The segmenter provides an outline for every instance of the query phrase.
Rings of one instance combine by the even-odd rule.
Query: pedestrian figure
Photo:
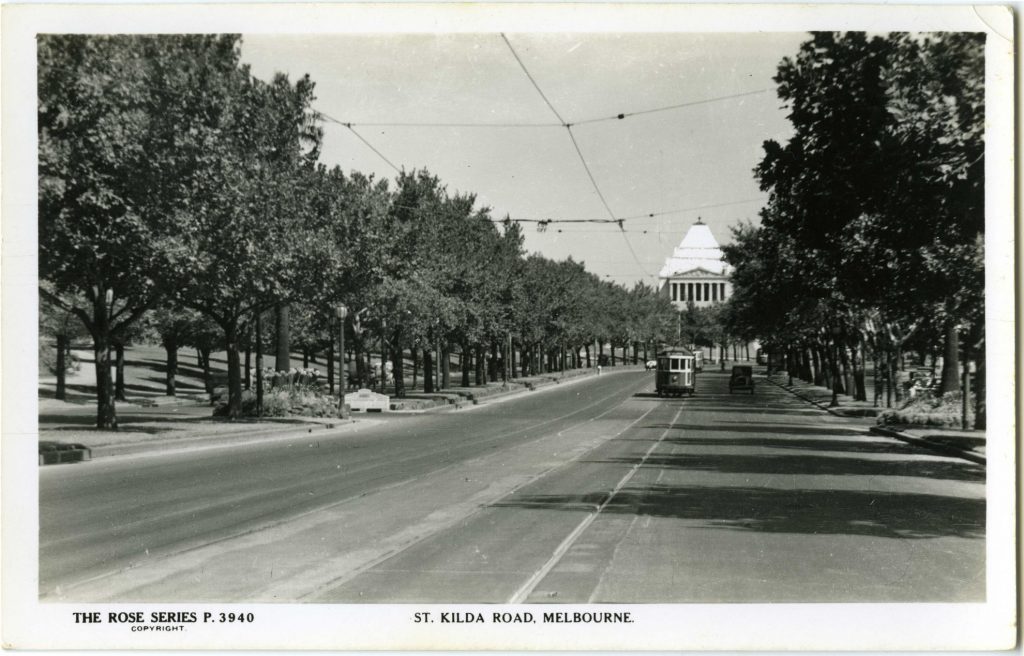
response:
[[[602,371],[602,366],[599,364],[597,367],[597,371],[598,375],[601,375]]]

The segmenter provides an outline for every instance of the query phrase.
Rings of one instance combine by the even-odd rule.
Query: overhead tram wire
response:
[[[543,92],[533,77],[504,33],[501,33],[501,37],[525,74],[541,97],[562,126],[568,127],[568,125]]]
[[[714,204],[710,204],[657,212],[633,215],[622,217],[624,219],[636,219],[651,218],[673,214],[695,211],[711,208],[716,208],[744,204],[763,201],[767,199],[767,196],[760,197]]]
[[[627,232],[622,224],[626,220],[649,218],[671,214],[740,204],[761,201],[764,197],[722,203],[704,205],[652,213],[632,215],[616,219],[605,201],[604,206],[614,218],[606,219],[530,219],[526,218],[508,219],[489,219],[494,223],[537,223],[541,229],[553,223],[613,223],[619,225],[619,232],[624,234]],[[355,129],[351,123],[341,121],[317,110],[317,115],[326,120],[346,128],[383,161],[400,174],[403,169],[397,166],[359,133]],[[574,138],[573,143],[580,158],[600,198],[604,200],[576,143]],[[556,124],[527,124],[531,126],[544,127],[564,127]],[[647,235],[651,230],[633,231]],[[386,124],[359,124],[365,126]],[[632,253],[632,248],[627,239],[627,243]],[[661,230],[653,231],[660,235]],[[644,268],[637,259],[637,264]]]
[[[360,127],[427,128],[494,128],[503,129],[526,128],[561,128],[567,126],[565,122],[533,123],[513,122],[493,123],[408,121],[390,122],[370,121],[366,122],[358,121],[343,122],[335,121],[342,125]],[[659,107],[576,121],[568,125],[574,126],[587,125],[602,122],[607,122],[667,111],[765,93],[774,91],[770,88],[761,89],[714,97]]]
[[[764,201],[768,196],[760,197],[728,202],[702,205],[626,216],[615,219],[582,218],[566,219],[560,219],[510,218],[509,221],[517,223],[543,223],[547,224],[556,223],[613,223],[618,224],[619,221],[633,221],[681,213],[700,211],[705,209],[731,206]],[[491,219],[496,223],[505,223],[507,219]],[[660,230],[648,229],[641,232],[663,232]],[[638,229],[630,232],[640,232]]]
[[[346,123],[338,120],[322,112],[316,111],[317,115],[329,121],[342,126],[346,128],[355,135],[358,139],[398,173],[404,172],[374,146],[353,127],[351,123]]]
[[[600,189],[572,131],[573,126],[624,119],[630,117],[672,110],[691,106],[763,93],[772,89],[762,89],[633,112],[623,113],[606,117],[582,120],[572,124],[565,121],[541,89],[503,32],[502,38],[526,76],[559,122],[555,123],[438,123],[416,122],[393,123],[379,122],[354,123],[339,120],[318,110],[317,115],[328,121],[346,128],[383,161],[398,173],[402,173],[403,169],[397,166],[355,129],[356,126],[367,127],[432,127],[455,128],[541,128],[562,127],[566,129],[578,157],[593,187],[610,218],[604,219],[491,219],[495,223],[536,223],[541,230],[553,223],[613,223],[617,225],[635,262],[647,277],[652,277],[640,261],[632,247],[623,224],[626,219],[639,219],[759,201],[764,199],[759,198],[620,217],[616,217]],[[648,234],[648,230],[636,231]]]
[[[584,125],[602,122],[621,120],[628,118],[673,110],[693,106],[765,93],[774,90],[770,88],[756,90],[692,101],[651,109],[632,112],[620,113],[616,115],[598,118],[580,120],[573,123],[574,126]]]
[[[595,178],[577,142],[572,130],[572,126],[561,116],[541,89],[504,33],[500,33],[502,38],[519,65],[538,93],[565,128],[582,165],[594,189],[605,208],[611,220],[617,223],[630,253],[638,267],[642,271],[649,277],[655,277],[649,273],[636,254],[624,230],[623,219],[617,217],[610,207]]]

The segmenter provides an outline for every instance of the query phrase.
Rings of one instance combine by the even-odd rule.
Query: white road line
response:
[[[571,532],[555,550],[549,560],[526,581],[509,599],[508,604],[522,604],[535,588],[564,556],[581,534],[588,528],[615,496],[631,479],[635,474],[645,463],[651,454],[669,433],[681,414],[684,407],[680,407],[669,426],[658,439],[647,451],[639,463],[634,464],[613,489],[606,499]],[[641,421],[658,406],[652,406],[649,410],[610,439],[614,439]]]
[[[417,545],[458,523],[463,522],[487,510],[490,506],[482,505],[467,515],[456,517],[449,522],[422,534],[405,544],[400,546],[337,577],[300,596],[299,600],[306,599],[325,590],[338,587]],[[576,462],[584,455],[594,449],[590,449],[579,454],[568,461],[548,468],[531,476],[526,480],[503,494],[502,497],[506,497],[552,472]],[[596,416],[567,427],[562,432],[575,429],[587,423],[597,420],[616,410],[631,399],[631,395]],[[603,443],[613,440],[648,415],[656,405]],[[546,435],[523,442],[519,446],[544,439]],[[453,467],[463,463],[459,462],[448,466]]]

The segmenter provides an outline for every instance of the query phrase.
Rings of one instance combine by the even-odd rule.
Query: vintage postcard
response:
[[[1009,8],[959,5],[399,4],[9,5],[3,6],[3,414],[3,646],[16,649],[537,650],[997,650],[1016,643],[1014,26]]]

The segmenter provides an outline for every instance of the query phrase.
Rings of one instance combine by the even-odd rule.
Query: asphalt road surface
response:
[[[501,603],[792,602],[977,601],[985,599],[985,476],[984,467],[866,434],[862,421],[832,417],[760,379],[755,395],[729,395],[725,375],[703,373],[694,398],[662,399],[653,395],[653,373],[613,372],[455,413],[387,416],[326,435],[299,435],[245,446],[115,457],[40,469],[40,597],[50,601],[497,602]]]

